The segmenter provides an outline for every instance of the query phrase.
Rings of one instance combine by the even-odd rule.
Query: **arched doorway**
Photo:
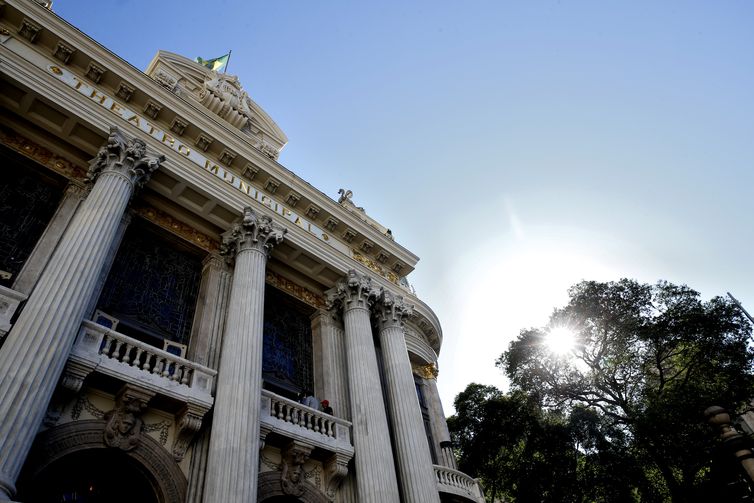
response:
[[[19,494],[21,501],[32,503],[57,503],[61,502],[84,503],[159,503],[154,484],[136,461],[125,453],[117,449],[89,449],[66,455],[44,468],[27,487],[24,494]]]
[[[128,451],[107,447],[103,440],[105,420],[82,420],[58,426],[39,434],[25,465],[18,483],[18,500],[28,503],[66,502],[89,503],[104,501],[111,502],[184,503],[187,483],[185,477],[169,452],[158,442],[149,436],[143,434],[137,447]],[[88,482],[95,482],[94,489],[106,486],[118,490],[106,492],[115,495],[99,499],[86,499],[89,489]],[[49,497],[43,484],[56,489],[57,499],[38,499]],[[64,492],[75,492],[77,499],[64,499]],[[71,480],[64,479],[66,474],[70,474]],[[86,478],[93,474],[91,481]]]

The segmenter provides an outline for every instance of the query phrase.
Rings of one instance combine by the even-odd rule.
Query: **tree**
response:
[[[676,502],[692,501],[707,473],[715,438],[704,423],[702,411],[715,404],[735,410],[752,397],[752,352],[748,345],[752,327],[735,306],[719,296],[703,303],[698,293],[687,287],[663,282],[648,286],[628,279],[609,283],[583,282],[571,287],[569,304],[554,311],[547,328],[524,330],[496,363],[508,373],[515,391],[537,396],[544,409],[565,411],[571,417],[586,410],[594,417],[582,425],[585,431],[592,427],[590,421],[599,421],[605,433],[598,448],[591,453],[630,461],[628,465],[641,467],[642,479],[637,487],[644,501],[669,500]],[[575,334],[576,344],[566,356],[553,353],[545,342],[549,333],[563,326]]]

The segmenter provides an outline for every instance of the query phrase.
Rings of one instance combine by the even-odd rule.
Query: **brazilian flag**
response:
[[[207,60],[205,60],[200,57],[196,57],[195,61],[201,65],[212,70],[217,71],[221,69],[226,66],[230,56],[230,53],[222,56]]]

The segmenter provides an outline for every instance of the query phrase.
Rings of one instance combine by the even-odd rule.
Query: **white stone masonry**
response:
[[[262,387],[263,324],[264,306],[265,271],[268,255],[274,245],[282,241],[286,230],[274,223],[268,215],[258,216],[247,206],[241,223],[237,224],[224,236],[222,253],[235,261],[229,305],[222,345],[216,398],[211,432],[204,499],[205,503],[247,503],[256,501],[260,437],[260,399]]]
[[[331,305],[342,306],[345,331],[345,340],[349,390],[353,426],[354,460],[359,503],[396,503],[400,501],[387,421],[384,407],[370,320],[370,305],[374,293],[370,278],[360,275],[351,269],[345,279],[340,280],[334,289],[328,292],[328,300]]]
[[[108,251],[133,192],[145,183],[165,158],[147,156],[145,143],[139,139],[128,139],[113,126],[106,145],[102,147],[90,166],[89,177],[94,183],[90,193],[75,214],[0,351],[0,390],[0,499],[11,496],[16,491],[14,485],[66,362]]]
[[[391,420],[402,499],[404,503],[440,503],[429,447],[427,441],[402,326],[403,319],[411,313],[412,307],[404,303],[402,298],[383,290],[374,306],[382,351],[388,406]]]

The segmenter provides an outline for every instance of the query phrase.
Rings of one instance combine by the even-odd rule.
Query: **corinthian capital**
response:
[[[357,273],[355,270],[349,270],[345,278],[341,278],[332,289],[327,292],[326,302],[329,308],[334,308],[341,307],[345,308],[352,307],[368,307],[377,293],[377,289],[373,288],[371,277]]]
[[[282,241],[288,230],[273,222],[271,217],[264,215],[257,215],[249,206],[243,209],[243,218],[241,222],[235,224],[223,237],[221,248],[221,254],[232,260],[238,252],[251,249],[259,251],[268,256],[274,246]]]
[[[164,155],[154,156],[148,155],[145,141],[139,138],[127,138],[117,126],[111,126],[107,142],[101,147],[96,156],[91,162],[87,175],[87,180],[93,183],[101,174],[109,171],[119,173],[129,179],[137,190],[149,181],[152,173],[166,160]]]
[[[401,326],[404,319],[412,314],[413,310],[413,305],[405,303],[403,297],[399,295],[396,295],[382,288],[381,291],[374,304],[373,309],[380,327],[385,328],[391,326]]]

